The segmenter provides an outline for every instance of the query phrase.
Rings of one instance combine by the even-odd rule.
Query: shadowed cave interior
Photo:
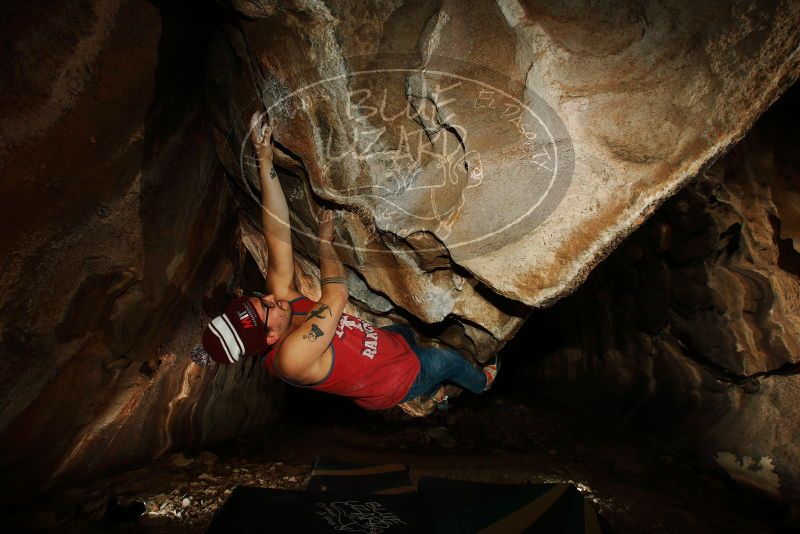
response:
[[[0,96],[2,275],[0,298],[0,471],[6,483],[2,521],[8,531],[109,532],[204,532],[237,485],[304,492],[318,456],[359,465],[405,464],[412,486],[425,477],[519,485],[571,483],[598,514],[598,529],[609,532],[790,532],[800,529],[799,366],[800,342],[800,86],[800,8],[791,2],[672,3],[638,2],[635,7],[534,1],[246,2],[10,2],[4,21],[0,69],[8,75]],[[452,390],[447,403],[417,418],[397,408],[370,412],[341,397],[288,386],[267,372],[261,358],[200,367],[189,357],[205,326],[237,294],[264,290],[268,252],[261,233],[258,177],[246,147],[250,113],[267,108],[275,126],[275,167],[290,208],[297,288],[312,298],[320,294],[313,207],[337,208],[352,215],[336,224],[351,298],[345,311],[378,325],[407,323],[425,343],[454,349],[479,366],[499,354],[502,365],[493,389],[480,395]],[[352,133],[352,86],[357,67],[388,68],[402,62],[402,77],[370,80],[397,111],[411,102],[404,126],[425,132],[432,148],[440,149],[437,132],[456,142],[457,171],[481,168],[482,182],[449,182],[431,202],[452,208],[434,224],[402,214],[397,228],[353,188],[378,183],[397,160],[326,161],[325,144],[341,150]],[[466,78],[499,74],[556,124],[571,173],[556,184],[552,209],[511,237],[501,234],[469,251],[453,242],[502,225],[516,206],[511,187],[536,189],[533,165],[501,112],[494,122],[439,99],[424,79],[439,68]],[[307,101],[278,105],[303,87],[311,87]],[[314,94],[319,79],[347,80]],[[408,211],[422,210],[419,198],[402,197]],[[453,101],[473,98],[466,88]]]

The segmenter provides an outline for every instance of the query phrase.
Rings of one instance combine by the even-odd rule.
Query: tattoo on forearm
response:
[[[320,285],[331,284],[341,284],[346,285],[346,281],[344,278],[340,277],[326,277],[321,280]]]
[[[276,171],[275,171],[274,167],[272,167],[269,174],[271,179],[276,179],[278,176]]]
[[[325,312],[327,311],[327,318],[333,315],[328,305],[322,304],[318,307],[310,311],[307,318],[305,320],[306,322],[314,318],[322,319],[326,318]]]
[[[306,335],[302,335],[303,339],[307,339],[313,342],[325,335],[324,333],[316,324],[312,324],[310,332]]]

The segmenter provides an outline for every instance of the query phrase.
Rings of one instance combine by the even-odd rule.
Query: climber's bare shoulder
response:
[[[322,328],[328,328],[315,321],[309,323],[308,318],[292,329],[281,345],[275,359],[278,373],[283,377],[293,382],[305,385],[318,383],[327,376],[331,368],[333,352],[330,343],[324,344]],[[320,308],[315,306],[311,313]]]
[[[308,311],[303,322],[290,331],[282,343],[276,359],[281,365],[279,372],[284,376],[307,383],[321,380],[326,376],[332,363],[332,352],[329,347],[335,334],[344,306],[347,301],[347,292],[337,287],[323,286],[322,296]]]

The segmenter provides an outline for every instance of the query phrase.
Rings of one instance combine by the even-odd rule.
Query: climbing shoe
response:
[[[483,367],[482,370],[486,377],[487,382],[484,391],[489,390],[495,380],[500,367],[500,363],[499,359],[496,355],[491,362]]]
[[[431,398],[436,404],[436,409],[442,411],[447,411],[448,407],[448,397],[443,386],[440,386],[438,390],[434,394]]]

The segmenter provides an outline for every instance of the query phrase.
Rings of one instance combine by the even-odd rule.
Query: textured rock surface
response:
[[[0,226],[4,230],[0,300],[0,453],[6,486],[16,492],[34,488],[43,480],[86,476],[181,446],[239,434],[272,418],[280,390],[252,361],[237,367],[200,370],[189,365],[187,354],[208,314],[216,313],[227,291],[258,285],[265,257],[257,236],[254,168],[241,144],[253,109],[268,109],[277,131],[277,165],[293,210],[299,285],[315,292],[314,203],[343,208],[339,237],[353,292],[352,310],[379,322],[404,319],[432,338],[484,360],[515,334],[533,307],[549,304],[581,283],[590,269],[682,183],[739,137],[797,74],[800,8],[796,2],[638,3],[634,9],[532,2],[342,1],[237,2],[208,11],[195,5],[164,2],[160,10],[138,2],[11,2],[1,25],[8,44],[0,54],[2,70],[11,74],[0,98]],[[789,360],[797,348],[787,345],[770,360],[728,358],[749,372]],[[401,68],[361,80],[344,76],[363,68]],[[387,99],[381,115],[374,114],[363,93]],[[714,284],[742,284],[741,279],[719,275]],[[754,278],[747,287],[763,291],[768,283]],[[463,84],[436,88],[456,75]],[[787,217],[782,236],[795,230]],[[791,322],[775,316],[776,329]],[[399,164],[411,152],[414,165]]]
[[[541,307],[576,287],[606,253],[707,162],[737,140],[798,72],[800,6],[794,3],[703,3],[666,5],[654,2],[583,9],[569,3],[474,1],[467,10],[460,2],[372,2],[296,2],[235,2],[236,9],[251,18],[230,36],[241,63],[229,80],[231,98],[216,115],[220,156],[230,175],[255,184],[253,169],[241,142],[251,112],[265,108],[270,116],[285,157],[278,161],[300,231],[294,236],[304,251],[315,250],[303,233],[314,229],[311,204],[325,203],[343,208],[347,216],[339,240],[350,245],[347,263],[360,274],[369,289],[386,297],[398,308],[427,324],[454,319],[470,342],[460,346],[484,360],[518,329],[526,314],[513,301]],[[503,105],[502,88],[543,118],[554,137],[546,162],[563,164],[547,194],[537,192],[544,180],[536,150],[549,150],[544,136],[531,144]],[[415,159],[408,181],[401,155],[426,134],[428,156]],[[511,232],[492,233],[538,198],[545,202]],[[439,89],[454,78],[435,74],[441,70],[461,77],[458,87]],[[399,72],[345,76],[378,68],[396,68]],[[464,80],[482,76],[488,84],[478,90]]]
[[[5,10],[2,34],[13,42],[2,57],[2,72],[14,72],[2,95],[0,213],[2,273],[0,295],[0,463],[6,491],[20,497],[50,479],[81,478],[151,457],[177,446],[228,437],[259,426],[273,416],[278,388],[252,364],[230,369],[199,369],[186,357],[206,319],[200,307],[218,282],[223,290],[234,277],[232,209],[213,147],[201,92],[204,52],[197,42],[208,38],[199,24],[193,27],[179,10],[161,12],[145,2],[72,3],[55,8],[44,3],[19,2]],[[185,56],[181,45],[195,49],[195,61]]]
[[[652,428],[674,427],[689,436],[693,448],[709,463],[723,468],[735,479],[754,486],[770,494],[794,501],[800,500],[799,425],[794,415],[799,398],[800,246],[797,219],[800,161],[795,120],[800,104],[800,88],[794,87],[762,118],[742,142],[660,210],[602,265],[579,291],[531,320],[531,331],[522,331],[521,336],[551,335],[552,349],[536,362],[535,375],[544,382],[555,384],[560,395],[603,403],[627,412]]]

